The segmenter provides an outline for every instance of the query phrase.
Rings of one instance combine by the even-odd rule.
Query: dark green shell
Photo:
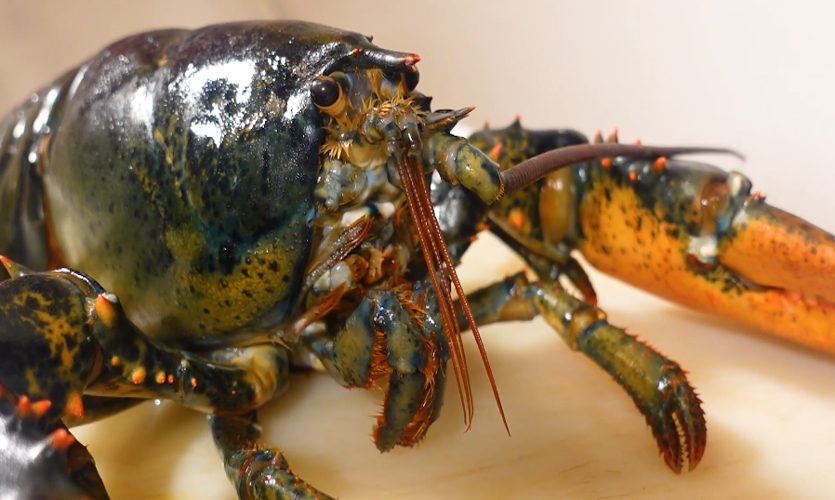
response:
[[[41,98],[11,120],[47,140],[34,168],[21,158],[18,165],[0,164],[0,192],[15,192],[5,178],[42,171],[45,218],[50,224],[64,264],[89,274],[120,297],[130,317],[147,333],[181,344],[229,343],[273,327],[291,315],[311,250],[313,201],[323,134],[319,110],[311,102],[309,87],[316,75],[372,67],[403,72],[407,55],[378,48],[365,36],[307,23],[295,22],[252,22],[211,26],[196,30],[166,30],[140,34],[118,41],[39,94]],[[40,197],[35,181],[25,195],[18,185],[18,203],[0,207],[0,223],[41,235],[36,223],[25,223],[8,214]],[[28,264],[40,258],[47,238],[41,244],[27,246]],[[13,246],[13,238],[0,231],[0,251]],[[0,153],[10,150],[14,139],[0,139]],[[50,126],[36,130],[39,113]]]

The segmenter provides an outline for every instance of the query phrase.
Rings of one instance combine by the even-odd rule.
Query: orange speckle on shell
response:
[[[49,438],[52,445],[54,449],[61,450],[66,450],[75,443],[75,439],[67,430],[63,428],[59,428],[51,433]]]
[[[18,399],[17,408],[17,413],[20,415],[27,415],[31,410],[31,400],[27,396],[23,395]]]
[[[66,412],[69,414],[79,417],[79,418],[84,416],[84,410],[83,405],[82,396],[80,392],[69,395],[67,401],[66,408]]]
[[[658,157],[653,163],[653,168],[658,171],[662,171],[665,168],[666,164],[666,157]]]
[[[46,399],[33,403],[31,409],[33,415],[38,418],[42,417],[49,409],[52,405],[51,401]]]
[[[508,216],[509,221],[517,230],[521,230],[523,226],[524,222],[524,215],[521,209],[513,209]]]
[[[144,382],[147,374],[145,368],[140,366],[134,369],[131,374],[131,379],[134,384],[138,385]]]
[[[110,327],[115,324],[117,313],[112,303],[100,293],[96,298],[94,309],[99,320],[106,326]]]
[[[489,153],[489,157],[494,161],[497,162],[499,161],[499,157],[503,148],[503,144],[501,143],[496,143]]]

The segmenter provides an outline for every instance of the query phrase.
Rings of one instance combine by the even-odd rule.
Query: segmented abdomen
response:
[[[49,154],[49,137],[60,124],[64,105],[78,71],[73,70],[38,92],[32,94],[29,100],[6,116],[0,124],[0,255],[4,255],[33,269],[43,270],[48,266],[49,259],[41,175]]]

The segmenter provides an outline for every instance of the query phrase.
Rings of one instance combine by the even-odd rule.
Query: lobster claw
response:
[[[586,196],[581,212],[582,230],[587,237],[578,245],[589,262],[600,270],[665,298],[694,309],[736,321],[817,349],[835,353],[835,331],[831,327],[831,319],[835,314],[835,295],[831,278],[835,269],[835,237],[808,222],[766,203],[764,197],[751,190],[752,182],[738,172],[726,172],[708,165],[671,159],[660,168],[648,168],[642,161],[623,158],[612,162],[610,170]],[[604,233],[594,231],[604,220],[612,230]],[[651,253],[631,252],[634,248],[653,248]],[[640,257],[641,272],[636,270],[634,257]],[[610,203],[606,197],[607,189],[615,201]],[[623,251],[628,258],[612,258]]]
[[[835,293],[832,278],[835,274],[835,236],[789,213],[765,203],[764,198],[756,194],[748,198],[742,209],[737,212],[729,228],[728,235],[718,248],[718,263],[741,283],[737,290],[719,297],[714,306],[725,315],[774,332],[791,340],[835,354],[835,333],[831,328],[831,318],[835,311]],[[744,314],[741,308],[730,309],[737,302],[742,302],[758,314]]]

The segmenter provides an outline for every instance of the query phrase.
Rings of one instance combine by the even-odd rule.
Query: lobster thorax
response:
[[[131,319],[149,334],[180,344],[227,343],[274,328],[292,312],[311,251],[314,198],[323,136],[322,113],[311,101],[310,87],[317,77],[334,71],[376,67],[389,71],[403,71],[403,54],[378,49],[364,36],[306,23],[264,22],[216,26],[193,31],[171,30],[148,33],[119,41],[79,68],[60,110],[60,125],[52,136],[44,166],[45,207],[55,261],[88,272],[121,297]]]

